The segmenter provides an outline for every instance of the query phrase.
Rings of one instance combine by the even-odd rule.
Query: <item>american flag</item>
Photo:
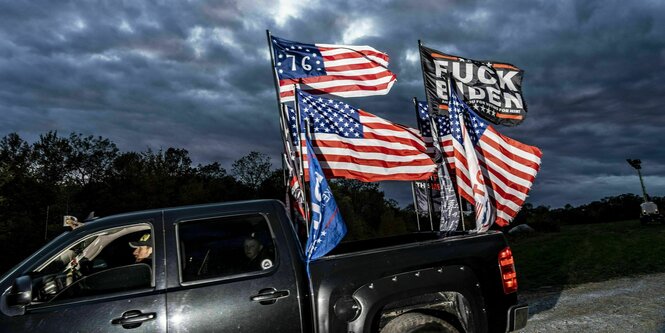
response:
[[[416,130],[396,124],[342,102],[318,96],[314,96],[298,90],[298,101],[303,120],[308,119],[314,149],[325,173],[328,178],[339,178],[356,179],[367,182],[390,180],[402,180],[406,181],[423,180],[430,177],[436,166],[429,156],[425,153],[425,144]],[[289,118],[290,134],[295,146],[299,143],[296,133],[296,116],[294,110],[289,107]],[[301,140],[303,146],[305,141]]]
[[[427,102],[421,102],[417,102],[418,112],[417,123],[419,130],[426,145],[427,153],[429,155],[436,160],[437,156],[434,148],[430,118],[431,117],[428,111]],[[434,115],[438,130],[440,144],[446,159],[446,163],[451,171],[452,172],[454,170],[453,159],[452,138],[450,130],[450,123],[447,117],[445,117]]]
[[[339,45],[325,44],[310,44],[291,41],[271,36],[275,62],[275,69],[279,82],[281,102],[294,101],[294,84],[301,84],[300,88],[314,94],[325,94],[344,97],[356,97],[378,95],[384,95],[388,93],[396,80],[396,75],[387,69],[389,59],[388,55],[368,46]]]
[[[453,163],[455,167],[458,189],[464,198],[477,206],[482,203],[474,201],[474,190],[484,192],[489,195],[491,208],[496,210],[496,224],[504,226],[511,222],[518,212],[526,199],[531,186],[540,167],[542,152],[536,147],[521,143],[499,133],[462,101],[452,88],[449,106],[450,128],[452,135],[452,144],[454,152]],[[468,134],[469,142],[465,145],[464,134]],[[472,147],[476,148],[471,152],[465,146]],[[488,225],[478,231],[487,230]],[[484,188],[479,188],[479,184],[484,184]],[[476,158],[478,165],[473,165]],[[477,166],[478,172],[474,172]]]

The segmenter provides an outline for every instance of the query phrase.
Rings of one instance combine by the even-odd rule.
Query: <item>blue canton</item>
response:
[[[420,132],[423,137],[432,137],[430,119],[430,115],[428,111],[426,102],[418,102],[418,124]],[[449,122],[446,117],[436,116],[436,121],[438,128],[438,133],[440,137],[450,134],[450,126]]]
[[[364,138],[363,127],[357,109],[343,102],[311,95],[303,91],[297,90],[298,100],[300,111],[304,118],[308,119],[310,130],[314,133],[318,133],[335,134],[347,138]]]
[[[324,60],[320,51],[314,44],[310,44],[291,41],[272,36],[272,38],[275,66],[279,79],[295,79],[327,75],[324,64]]]
[[[287,120],[288,126],[290,130],[290,136],[293,143],[294,147],[299,147],[300,143],[299,142],[297,133],[298,129],[296,125],[297,124],[297,120],[295,111],[292,107],[288,106],[287,105],[288,118]],[[303,122],[301,118],[301,129],[304,128]]]
[[[449,103],[449,114],[451,126],[450,129],[454,137],[458,142],[463,143],[462,134],[458,115],[462,112],[465,124],[470,138],[473,144],[476,145],[486,129],[487,129],[488,124],[483,120],[465,103],[461,99],[454,90],[451,90],[451,99]]]

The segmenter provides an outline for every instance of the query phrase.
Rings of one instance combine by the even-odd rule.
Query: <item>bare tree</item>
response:
[[[232,165],[232,172],[239,182],[246,185],[256,191],[262,183],[270,177],[271,173],[270,171],[272,166],[270,161],[270,157],[263,153],[252,151],[247,155],[235,161]]]

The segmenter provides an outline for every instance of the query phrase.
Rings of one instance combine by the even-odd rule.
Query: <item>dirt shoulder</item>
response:
[[[520,301],[528,303],[530,313],[527,327],[519,332],[525,333],[538,332],[665,332],[665,273],[660,273],[636,277],[615,279],[603,282],[591,283],[565,288],[557,289],[553,288],[521,293]]]

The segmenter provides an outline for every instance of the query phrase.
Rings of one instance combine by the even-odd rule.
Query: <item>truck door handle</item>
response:
[[[250,300],[265,305],[274,304],[277,299],[284,298],[289,296],[289,290],[277,290],[274,288],[267,288],[259,291],[259,293],[250,297]]]
[[[142,323],[146,321],[153,320],[157,317],[155,312],[147,313],[143,313],[139,310],[131,310],[131,311],[124,312],[120,318],[113,319],[111,322],[114,325],[122,325],[124,328],[129,329],[139,327]]]

